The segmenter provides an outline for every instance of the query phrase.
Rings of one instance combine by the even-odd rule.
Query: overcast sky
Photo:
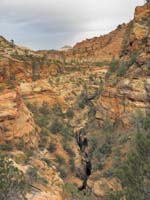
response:
[[[144,2],[144,0],[0,0],[0,35],[2,35],[9,40],[14,39],[16,44],[27,46],[33,49],[58,49],[65,45],[74,45],[75,43],[87,38],[89,38],[107,33],[116,28],[117,25],[122,23],[127,22],[133,18],[134,10],[137,5],[142,5]]]

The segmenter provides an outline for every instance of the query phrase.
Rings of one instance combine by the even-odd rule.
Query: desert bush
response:
[[[100,67],[110,64],[106,61],[99,62],[101,61],[97,62],[96,63],[95,62],[96,66]]]
[[[20,138],[20,139],[17,145],[17,149],[19,150],[23,150],[25,147],[25,142],[23,138]]]
[[[56,134],[62,132],[62,131],[64,127],[62,123],[56,119],[56,120],[52,122],[51,127],[50,125],[49,129],[53,134]]]
[[[106,132],[109,133],[113,132],[114,125],[113,124],[109,118],[110,117],[106,117],[103,124],[102,130],[106,133]]]
[[[123,193],[120,191],[111,193],[107,196],[107,200],[122,200],[123,198]]]
[[[62,165],[66,163],[64,157],[58,154],[56,154],[56,162],[60,165]]]
[[[45,115],[49,114],[50,111],[49,110],[47,102],[43,102],[41,107],[39,108],[39,112]]]
[[[95,106],[93,105],[94,106],[90,107],[90,109],[88,113],[88,117],[91,118],[95,117],[96,113],[97,110]]]
[[[129,68],[126,64],[127,63],[122,63],[119,68],[117,72],[117,76],[121,77],[122,76],[126,74]]]
[[[0,156],[0,200],[11,200],[15,199],[20,200],[24,200],[26,199],[25,196],[28,188],[27,185],[23,172],[16,168],[11,160],[6,157],[2,156]]]
[[[146,117],[143,112],[140,111],[142,110],[138,110],[134,113],[133,118],[133,124],[136,130],[136,131],[141,132],[139,131],[143,131],[143,129],[146,130],[150,130],[150,118],[147,114]]]
[[[136,60],[140,53],[140,51],[138,50],[136,51],[134,51],[131,55],[128,61],[126,61],[126,64],[128,68],[137,62],[136,61]]]
[[[0,86],[0,92],[3,92],[5,88],[3,87],[5,86]]]
[[[50,142],[48,149],[48,151],[52,153],[55,152],[57,147],[56,148],[56,143],[52,142]]]
[[[6,83],[7,83],[7,84],[10,89],[14,89],[16,86],[14,80],[8,79]]]
[[[75,155],[75,154],[72,149],[66,141],[63,143],[63,147],[66,152],[67,152],[70,157],[74,157]]]
[[[40,126],[41,127],[45,127],[49,124],[49,120],[47,116],[48,115],[40,114],[36,116],[35,114],[34,117],[36,124]]]
[[[77,187],[75,185],[67,183],[67,184],[64,185],[64,194],[65,198],[64,199],[68,200],[72,199],[83,200],[93,200],[95,199],[93,195],[89,192],[89,193],[85,191],[86,192],[80,191],[79,191]]]
[[[135,137],[134,144],[134,146],[132,143],[132,149],[128,154],[127,159],[123,162],[122,166],[118,169],[117,174],[121,181],[125,194],[127,200],[137,200],[135,199],[142,200],[149,200],[150,198],[150,189],[149,191],[150,185],[150,161],[149,157],[150,153],[150,135],[149,131],[147,131],[143,130],[142,132],[138,132]]]
[[[109,66],[109,72],[112,73],[117,71],[120,65],[120,64],[119,60],[117,60],[113,59]]]
[[[48,182],[46,179],[39,174],[38,173],[36,168],[34,167],[29,167],[27,171],[27,174],[31,183],[34,182],[36,182],[46,185]]]
[[[71,172],[73,173],[75,170],[75,163],[74,158],[70,158],[69,163]]]
[[[108,178],[114,176],[114,170],[112,168],[108,169],[108,170],[104,172],[103,176],[106,178]]]
[[[71,119],[74,117],[74,113],[72,109],[70,108],[69,108],[66,113],[66,116]]]
[[[11,142],[8,142],[4,144],[0,144],[0,150],[8,151],[12,151],[13,150],[13,146]]]
[[[88,104],[88,97],[86,91],[81,93],[80,98],[78,102],[78,104],[79,108],[83,108],[82,109]]]
[[[29,167],[27,171],[27,175],[28,175],[30,180],[33,181],[37,181],[38,176],[37,169],[34,167]]]
[[[59,168],[60,176],[62,179],[63,179],[67,177],[67,169],[65,167],[61,167]]]

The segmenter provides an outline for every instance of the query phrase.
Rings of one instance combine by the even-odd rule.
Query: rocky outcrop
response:
[[[138,110],[141,110],[144,114],[147,108],[147,100],[149,101],[147,96],[147,92],[145,88],[145,83],[147,86],[148,77],[145,81],[143,76],[143,79],[131,79],[131,80],[127,78],[123,80],[120,80],[116,87],[112,87],[110,86],[105,88],[105,89],[101,96],[97,102],[97,111],[96,118],[102,122],[103,120],[103,122],[108,118],[114,123],[121,123],[124,127],[128,127],[130,126],[134,116]]]
[[[96,196],[103,199],[106,195],[110,193],[110,191],[112,192],[121,191],[122,189],[121,184],[114,178],[99,178],[99,180],[94,182],[94,183],[89,181],[88,185],[91,189],[92,187],[92,191],[94,194]]]
[[[149,65],[149,59],[150,57],[147,51],[147,47],[149,47],[149,42],[150,20],[150,8],[148,3],[143,6],[137,7],[135,11],[135,16],[133,21],[129,23],[127,28],[124,34],[123,46],[122,50],[123,54],[122,60],[126,60],[131,59],[135,62],[132,61],[130,67],[122,77],[118,77],[114,74],[111,76],[109,81],[107,81],[102,94],[97,102],[97,112],[96,117],[100,123],[105,121],[108,117],[113,123],[121,123],[123,126],[128,127],[130,126],[133,120],[133,116],[139,109],[145,116],[147,108],[149,108],[149,89],[148,85],[149,79],[148,75]],[[116,78],[116,83],[114,82]]]
[[[143,52],[145,52],[146,44],[146,42],[148,42],[147,38],[149,37],[150,29],[149,31],[150,23],[150,4],[145,4],[144,6],[140,6],[135,9],[134,19],[128,24],[126,30],[124,34],[123,41],[122,51],[122,55],[128,54],[129,55],[133,52],[140,49],[141,48],[143,48]]]
[[[105,150],[109,150],[109,160],[111,164],[108,166],[102,163],[103,171],[99,174],[100,169],[94,168],[87,172],[87,161],[93,162],[94,158],[86,160],[94,147],[85,146],[78,141],[79,148],[77,148],[75,141],[75,136],[72,131],[80,127],[86,127],[86,133],[88,138],[94,135],[93,142],[96,145],[95,137],[99,143],[103,143],[105,134],[101,135],[101,127],[110,120],[113,124],[127,129],[132,126],[134,116],[139,109],[145,115],[150,113],[150,80],[149,76],[150,60],[150,38],[149,34],[150,28],[150,13],[149,4],[144,5],[136,8],[134,19],[128,24],[119,25],[116,30],[106,35],[86,40],[76,44],[74,47],[64,52],[51,50],[33,51],[16,45],[0,37],[0,111],[0,144],[12,144],[12,151],[10,155],[25,164],[20,165],[26,175],[27,171],[30,167],[34,167],[37,171],[38,175],[46,180],[44,183],[33,182],[34,186],[40,190],[33,189],[28,196],[28,200],[62,200],[62,195],[63,182],[58,171],[61,170],[62,175],[67,177],[65,181],[75,183],[79,189],[89,188],[96,197],[104,199],[106,194],[112,191],[118,191],[122,189],[118,180],[113,177],[105,177],[103,173],[111,168],[114,151],[114,146],[118,147],[116,141],[115,145],[108,141],[104,146],[101,153],[96,156],[100,159]],[[27,108],[27,104],[34,108],[34,104],[38,110],[43,104],[43,102],[46,102],[48,113],[46,117],[38,111],[37,113],[44,122],[41,126],[36,124],[33,113]],[[15,148],[21,139],[23,139],[25,147],[32,152],[18,152]],[[51,127],[52,122],[57,120],[61,123],[56,123],[54,129],[61,128],[60,134],[52,134]],[[112,66],[111,60],[118,60],[119,65],[115,66],[115,70],[110,70]],[[124,156],[128,149],[119,144]],[[59,168],[56,158],[64,164],[63,168]],[[76,167],[77,174],[71,172],[71,169],[67,166],[72,164],[72,170]],[[32,153],[26,162],[25,159],[29,153]],[[125,67],[125,71],[120,73],[116,73]],[[42,149],[39,144],[40,138],[42,141]],[[51,116],[55,116],[53,120],[49,121]],[[48,147],[52,141],[52,148]],[[52,107],[55,108],[56,104],[56,108],[49,112]],[[94,170],[97,170],[94,175],[92,175]],[[101,146],[99,146],[98,152],[101,150]],[[66,176],[66,169],[68,169],[68,173]],[[70,161],[70,157],[74,159]]]
[[[63,47],[58,50],[60,51],[67,51],[71,49],[72,49],[72,47],[68,45],[67,45],[63,46]]]
[[[36,168],[37,170],[38,168],[38,173],[47,183],[46,185],[36,182],[31,185],[33,186],[32,188],[33,190],[27,196],[28,198],[26,199],[31,200],[45,200],[49,199],[56,200],[62,200],[62,198],[63,184],[64,184],[62,179],[59,177],[59,173],[57,172],[55,167],[54,166],[50,167],[48,167],[46,163],[40,160],[36,159],[32,160],[31,166]]]
[[[66,62],[71,62],[71,61],[79,63],[89,62],[90,63],[96,62],[111,61],[113,57],[114,58],[118,58],[121,50],[122,44],[123,35],[126,29],[126,25],[124,24],[119,26],[118,27],[115,31],[114,31],[106,35],[85,40],[85,41],[78,43],[73,47],[73,49],[66,53]]]
[[[58,95],[56,90],[55,92],[48,82],[47,80],[41,80],[40,78],[40,80],[33,82],[27,82],[21,83],[19,87],[21,95],[24,99],[31,103],[36,103],[40,105],[42,105],[43,102],[47,102],[49,106],[53,106],[55,104],[60,104],[63,108],[63,103],[65,106],[65,103],[62,97]]]
[[[14,142],[19,140],[20,138],[24,138],[25,144],[26,144],[30,147],[32,147],[37,148],[38,142],[38,137],[36,134],[35,130],[36,126],[34,122],[32,113],[28,110],[21,98],[20,94],[16,91],[6,90],[0,96],[0,123],[0,142],[11,141],[13,140]]]

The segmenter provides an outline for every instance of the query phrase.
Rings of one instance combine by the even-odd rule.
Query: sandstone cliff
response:
[[[150,26],[150,5],[146,4],[136,8],[134,18],[129,24],[118,25],[117,29],[106,35],[86,40],[76,44],[74,47],[64,52],[49,50],[33,51],[16,45],[9,42],[4,38],[0,36],[0,146],[1,150],[15,160],[17,167],[21,169],[31,182],[31,183],[40,190],[32,190],[28,195],[29,200],[34,199],[44,200],[48,199],[55,200],[68,199],[72,197],[71,195],[79,195],[80,199],[85,198],[89,199],[88,192],[76,194],[73,185],[80,187],[85,177],[85,161],[88,157],[92,163],[92,173],[87,181],[87,187],[91,192],[91,198],[98,199],[106,199],[106,195],[110,192],[123,190],[120,182],[113,174],[115,168],[119,162],[117,159],[125,159],[133,133],[128,131],[132,128],[138,113],[145,115],[149,113],[150,109]],[[76,141],[76,135],[83,129],[85,130],[88,141],[88,146],[83,154]],[[67,184],[71,184],[68,190]],[[67,188],[67,194],[64,190]]]

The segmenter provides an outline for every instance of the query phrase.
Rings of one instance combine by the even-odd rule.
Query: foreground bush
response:
[[[25,196],[27,190],[27,186],[24,175],[22,174],[24,173],[19,170],[14,166],[12,161],[7,158],[3,156],[1,156],[0,159],[0,200],[22,200],[26,199]]]

